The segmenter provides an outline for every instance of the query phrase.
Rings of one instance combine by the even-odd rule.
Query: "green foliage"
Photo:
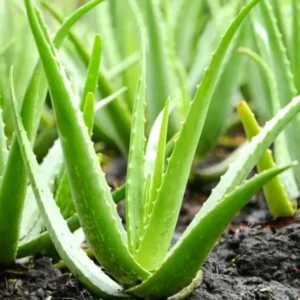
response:
[[[296,183],[289,157],[296,157],[295,144],[288,135],[297,123],[300,109],[300,98],[295,98],[297,81],[293,79],[292,72],[297,72],[297,44],[291,52],[284,51],[289,40],[279,1],[270,6],[269,0],[250,0],[243,8],[238,1],[167,1],[109,0],[92,13],[98,17],[85,20],[75,32],[70,29],[78,19],[103,0],[91,0],[63,22],[59,12],[48,2],[43,2],[43,6],[55,19],[63,24],[52,41],[43,17],[31,0],[23,0],[29,25],[37,47],[39,59],[21,103],[16,79],[10,71],[10,93],[4,104],[10,99],[14,137],[7,142],[7,122],[0,115],[0,263],[11,263],[17,258],[43,253],[57,253],[69,269],[84,285],[101,298],[148,298],[186,297],[203,279],[201,267],[228,224],[257,191],[264,187],[273,216],[293,215],[295,211],[284,190],[291,194],[290,182]],[[239,149],[221,165],[202,171],[200,175],[206,180],[221,179],[192,222],[174,246],[170,247],[195,156],[200,153],[202,159],[215,147],[218,137],[225,129],[232,110],[234,97],[240,97],[238,89],[242,81],[252,95],[264,95],[272,117],[261,129],[249,113],[245,115],[244,121],[250,141]],[[125,185],[112,194],[94,146],[92,136],[117,147],[129,158]],[[59,138],[39,165],[33,150],[40,120],[45,124],[55,122]],[[243,64],[249,62],[235,50],[246,42],[262,56],[244,48],[239,51],[256,61],[251,67],[259,76],[255,78],[241,77]],[[81,227],[91,251],[100,268],[89,258],[71,234]],[[273,141],[280,152],[286,154],[281,167],[276,167],[268,150]],[[125,198],[125,225],[115,206]],[[257,165],[261,173],[247,180],[249,173]],[[260,24],[269,42],[259,41],[262,34],[258,29]],[[95,33],[95,19],[101,23],[100,35]],[[63,9],[73,8],[73,2],[65,1]],[[258,92],[251,90],[256,83],[261,84]],[[293,1],[295,19],[298,11],[297,3]],[[128,29],[131,33],[127,40],[124,34]],[[9,42],[0,52],[6,53]],[[294,25],[293,32],[298,35],[298,28]],[[282,196],[276,201],[274,194]],[[70,39],[62,44],[67,35]],[[287,187],[280,185],[282,180]],[[136,64],[139,60],[139,72]]]

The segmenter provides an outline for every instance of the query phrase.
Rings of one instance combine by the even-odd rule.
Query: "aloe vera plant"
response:
[[[199,86],[184,123],[181,128],[171,156],[166,163],[165,158],[168,122],[171,109],[169,99],[156,120],[146,146],[145,135],[146,65],[147,49],[146,29],[137,1],[130,0],[131,7],[141,30],[142,45],[138,86],[133,107],[133,119],[129,151],[129,163],[126,184],[126,231],[117,212],[115,203],[93,147],[90,136],[93,119],[93,94],[89,92],[83,97],[86,109],[82,112],[68,80],[56,49],[50,38],[42,17],[30,0],[24,0],[29,23],[34,36],[49,87],[64,159],[64,164],[71,195],[79,221],[94,255],[109,276],[92,262],[74,240],[47,184],[43,177],[43,173],[34,156],[26,130],[19,112],[13,82],[11,75],[12,109],[14,118],[15,130],[23,160],[38,206],[49,235],[44,234],[40,239],[48,243],[50,235],[59,254],[72,273],[96,294],[102,297],[129,297],[134,296],[152,298],[173,296],[188,286],[195,287],[194,277],[201,278],[200,268],[228,223],[235,215],[262,186],[289,167],[273,168],[245,182],[247,175],[279,133],[295,116],[300,111],[300,99],[296,98],[276,115],[246,147],[244,155],[240,155],[231,166],[199,213],[173,248],[169,248],[192,163],[217,81],[220,76],[223,63],[234,35],[247,15],[260,0],[253,0],[241,10],[222,39]],[[98,74],[92,66],[100,61],[94,56],[95,60],[91,60],[90,71],[86,87],[96,79]],[[94,49],[98,49],[96,40]]]

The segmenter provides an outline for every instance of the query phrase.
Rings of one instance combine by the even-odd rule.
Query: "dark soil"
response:
[[[69,300],[94,300],[99,298],[93,296],[85,289],[81,286],[75,278],[68,273],[63,274],[63,273],[53,267],[50,259],[46,258],[38,258],[34,262],[24,265],[16,265],[4,270],[0,271],[0,299],[3,300]]]
[[[259,226],[244,228],[235,232],[225,236],[216,247],[205,264],[203,270],[205,275],[204,282],[201,287],[194,292],[190,299],[213,300],[226,299],[230,300],[263,299],[290,300],[300,300],[300,217],[298,216],[294,223],[280,229],[275,229],[274,225],[282,225],[282,222],[278,224],[274,223],[270,226]]]

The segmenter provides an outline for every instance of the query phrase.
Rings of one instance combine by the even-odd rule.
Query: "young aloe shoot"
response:
[[[280,176],[277,176],[264,186],[263,190],[271,213],[274,218],[294,216],[297,210],[297,204],[296,200],[290,201],[288,195],[282,182]],[[244,100],[237,106],[237,110],[239,114],[245,130],[248,139],[250,140],[261,131],[261,129],[253,113],[248,105]],[[263,155],[260,160],[257,164],[257,168],[259,172],[273,168],[277,165],[276,164],[273,159],[271,150],[268,149]]]

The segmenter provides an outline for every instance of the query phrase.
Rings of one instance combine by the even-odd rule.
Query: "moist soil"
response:
[[[258,193],[237,216],[229,226],[202,268],[204,272],[204,280],[201,286],[188,297],[189,300],[266,300],[300,300],[300,214],[294,219],[281,219],[273,222],[269,215],[262,195]],[[36,257],[29,262],[0,269],[0,300],[78,300],[93,300],[99,298],[92,295],[66,270],[61,271],[53,267],[51,259],[44,257]],[[200,208],[206,197],[205,193],[199,195],[194,186],[187,189],[185,196],[185,201],[180,216],[175,239],[178,238]],[[113,182],[117,174],[112,174]],[[122,216],[122,209],[119,210]]]

